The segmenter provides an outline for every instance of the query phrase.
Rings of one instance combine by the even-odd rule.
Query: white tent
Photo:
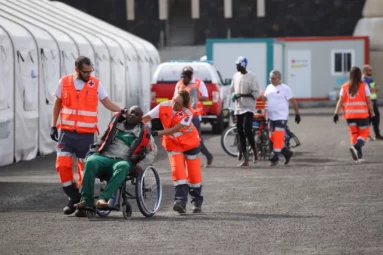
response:
[[[39,114],[38,137],[38,148],[40,155],[48,154],[53,152],[55,143],[51,139],[49,135],[51,123],[52,101],[53,103],[52,96],[50,92],[54,90],[54,86],[57,82],[59,78],[60,72],[59,68],[60,64],[60,53],[58,45],[53,37],[48,33],[40,28],[37,27],[24,20],[15,17],[7,13],[1,7],[0,12],[0,16],[19,24],[26,28],[34,38],[37,44],[38,54],[38,69],[36,73],[38,76],[38,89],[36,88],[38,92],[38,109]]]
[[[27,1],[19,1],[15,2],[12,2],[12,5],[17,6],[19,10],[23,9],[28,11],[31,15],[53,27],[59,28],[65,31],[75,34],[79,35],[78,37],[82,39],[86,48],[84,47],[83,52],[80,47],[80,54],[89,57],[95,65],[95,69],[96,73],[103,83],[105,88],[109,94],[111,90],[110,81],[110,55],[108,46],[103,43],[98,37],[91,34],[83,31],[66,22],[60,21],[58,15],[54,16],[53,14],[47,13],[42,9],[31,6],[30,7],[31,3]],[[106,128],[111,117],[110,111],[102,107],[99,107],[99,122],[98,122],[100,130],[104,130]],[[74,60],[79,56],[74,56],[72,67],[72,70],[74,70]]]
[[[7,30],[4,29],[2,25],[0,25],[0,78],[1,76],[0,83],[0,147],[2,148],[0,151],[0,166],[11,164],[14,158],[14,102],[13,98],[14,90],[14,52],[12,40]]]
[[[0,74],[2,78],[0,85],[0,145],[2,149],[0,153],[0,165],[6,165],[16,161],[33,159],[38,152],[42,155],[53,152],[56,144],[50,139],[49,134],[52,108],[54,100],[53,93],[61,76],[73,72],[75,58],[80,55],[88,56],[95,65],[95,75],[102,81],[112,100],[123,106],[130,106],[134,104],[140,104],[144,111],[149,110],[150,96],[150,81],[153,69],[159,64],[159,54],[153,45],[137,37],[66,5],[62,4],[62,8],[56,8],[62,3],[54,3],[47,1],[18,1],[0,0]],[[100,106],[99,127],[101,132],[105,129],[111,115],[109,111]],[[81,17],[84,22],[80,25],[77,17]]]
[[[56,10],[65,10],[65,12],[73,17],[77,17],[80,16],[88,18],[93,28],[107,33],[115,39],[119,40],[123,39],[131,43],[135,47],[138,52],[138,58],[132,60],[139,62],[139,69],[137,73],[139,74],[137,96],[135,97],[139,99],[138,104],[142,107],[144,112],[149,111],[151,98],[150,91],[150,82],[154,71],[160,62],[159,53],[153,45],[146,41],[127,32],[109,24],[92,16],[82,12],[70,6],[60,2],[53,1],[53,2],[42,0],[43,1],[35,0],[32,2],[40,2],[47,6],[54,5]],[[128,101],[130,99],[135,100],[131,97],[128,97]],[[130,101],[126,105],[132,105]]]
[[[124,57],[123,59],[118,59],[112,58],[112,87],[115,88],[112,92],[112,99],[119,103],[121,101],[119,97],[124,96],[125,100],[120,104],[124,106],[130,106],[138,103],[139,95],[138,93],[141,88],[141,83],[139,79],[141,76],[139,70],[145,67],[140,67],[141,63],[137,60],[140,52],[136,50],[133,44],[129,41],[122,39],[121,36],[116,36],[107,31],[110,29],[100,28],[96,27],[92,19],[81,24],[82,28],[86,29],[86,31],[95,33],[102,38],[109,38],[117,43],[123,51]],[[49,12],[55,15],[62,15],[63,11],[60,10],[63,8],[54,5],[49,1],[30,1],[41,9],[45,9]],[[89,18],[87,14],[81,12],[69,6],[70,10],[65,10],[65,17],[61,18],[69,22],[76,23],[79,15],[87,19]],[[117,67],[123,68],[122,70]]]
[[[1,148],[1,165],[9,164],[15,158],[16,161],[33,159],[37,155],[38,147],[38,83],[37,79],[38,71],[38,60],[36,43],[32,35],[26,28],[19,24],[0,16],[0,25],[3,31],[1,35],[6,37],[1,39],[2,43],[1,48],[4,52],[5,59],[0,68],[4,74],[1,79],[7,83],[1,83],[3,95],[1,100],[2,110],[1,118],[6,131],[8,131],[0,141]],[[12,72],[8,68],[13,65]],[[8,75],[14,75],[13,79]]]
[[[100,30],[95,30],[91,25],[86,22],[78,24],[78,18],[70,20],[69,14],[64,16],[55,8],[50,7],[50,5],[45,2],[35,1],[22,1],[25,6],[38,9],[41,14],[45,16],[50,16],[55,20],[61,24],[67,24],[74,29],[81,31],[86,35],[91,35],[99,38],[105,45],[108,49],[110,54],[110,69],[108,73],[111,79],[105,80],[99,76],[105,87],[111,88],[108,91],[111,99],[116,103],[124,107],[126,102],[125,79],[125,61],[124,52],[122,46],[113,40],[109,36],[105,36]],[[100,114],[99,127],[101,131],[105,130],[109,121],[112,116],[111,112],[103,107],[99,107]],[[37,4],[38,8],[35,8]]]

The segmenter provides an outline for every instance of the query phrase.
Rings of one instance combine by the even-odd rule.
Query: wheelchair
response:
[[[87,207],[80,210],[85,210],[86,215],[90,220],[98,215],[100,217],[106,217],[113,211],[122,211],[123,217],[128,220],[132,215],[132,207],[128,200],[136,200],[140,212],[146,217],[153,217],[160,207],[162,196],[162,188],[158,172],[153,166],[149,166],[138,174],[133,171],[130,171],[126,178],[120,186],[118,190],[114,193],[112,198],[108,201],[109,207],[105,208]],[[98,176],[99,181],[105,184],[109,180],[104,176]],[[134,193],[127,190],[128,183],[131,183],[134,187]],[[94,196],[94,199],[98,199],[98,196]],[[101,187],[101,192],[105,189]],[[152,202],[148,201],[152,198]]]

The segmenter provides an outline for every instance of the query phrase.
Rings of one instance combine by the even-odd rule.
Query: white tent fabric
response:
[[[0,16],[2,16],[14,20],[19,20],[28,24],[44,31],[51,37],[51,41],[46,41],[43,47],[40,47],[39,86],[39,152],[41,156],[55,151],[55,142],[51,140],[49,134],[51,123],[51,116],[54,99],[53,94],[62,73],[63,75],[67,74],[66,70],[69,66],[72,70],[73,61],[68,61],[60,55],[78,55],[77,45],[75,43],[69,36],[62,32],[36,20],[22,13],[0,3]]]
[[[13,70],[14,64],[13,48],[12,43],[7,31],[0,25],[0,97],[0,148],[1,146],[0,155],[0,166],[8,165],[12,163],[14,158],[14,86],[14,74]]]
[[[108,31],[101,30],[93,26],[93,22],[86,22],[80,25],[85,31],[97,34],[101,39],[106,41],[108,46],[113,46],[113,43],[117,43],[117,44],[123,52],[117,52],[120,56],[116,56],[116,48],[111,47],[112,58],[111,59],[111,75],[112,93],[111,98],[117,103],[123,106],[129,106],[137,103],[139,94],[133,93],[139,89],[137,78],[137,64],[133,64],[132,60],[138,57],[135,48],[127,41],[110,34]],[[30,1],[41,9],[46,9],[50,13],[56,16],[61,15],[62,11],[58,11],[58,8],[49,1]],[[62,17],[63,21],[70,22],[71,24],[76,23],[77,17],[75,11],[71,10],[66,12],[65,17]],[[130,86],[133,82],[137,86]],[[136,102],[132,103],[129,99],[132,99]],[[114,40],[115,42],[110,42],[110,40]],[[83,12],[79,15],[83,16]],[[128,87],[124,85],[128,83]]]
[[[30,33],[24,28],[22,26],[3,17],[0,17],[0,23],[4,30],[8,32],[13,45],[13,52],[8,52],[14,55],[15,62],[14,63],[15,84],[14,89],[15,124],[14,133],[14,157],[17,162],[21,160],[30,160],[36,157],[38,149],[38,82],[37,78],[38,72],[38,63],[37,50],[34,39]]]
[[[81,15],[88,18],[92,21],[91,23],[94,28],[97,28],[103,31],[108,31],[109,33],[114,35],[114,38],[121,38],[126,40],[132,43],[138,52],[138,59],[132,59],[136,62],[139,62],[138,71],[139,76],[138,85],[139,89],[138,92],[139,104],[143,109],[144,113],[150,110],[150,84],[151,78],[158,64],[160,63],[159,54],[153,45],[146,41],[111,25],[94,17],[93,17],[65,4],[60,2],[52,1],[52,2],[43,0],[42,2],[47,5],[51,4],[55,5],[57,9],[64,10],[75,15]],[[38,2],[38,0],[34,0],[34,2]]]
[[[41,156],[55,151],[55,142],[51,141],[49,134],[54,97],[53,93],[61,76],[74,72],[74,60],[80,55],[88,56],[95,65],[95,76],[101,80],[106,88],[112,100],[122,106],[129,106],[139,103],[144,110],[148,110],[150,99],[150,80],[153,64],[159,64],[159,55],[154,46],[143,40],[73,8],[65,5],[66,11],[57,8],[56,3],[49,2],[0,0],[0,74],[2,78],[0,85],[0,145],[2,149],[0,153],[0,166],[7,165],[15,161],[34,159],[39,151]],[[106,127],[112,113],[101,106],[99,117],[99,128],[101,133]],[[84,27],[77,23],[79,15],[84,21]]]
[[[20,9],[29,10],[30,14],[34,16],[38,16],[48,24],[54,27],[59,27],[65,31],[78,35],[75,40],[78,41],[77,37],[84,41],[83,47],[79,46],[80,50],[80,54],[89,57],[94,64],[95,62],[95,70],[97,70],[98,78],[102,81],[107,92],[110,94],[111,90],[110,79],[111,79],[109,58],[110,58],[108,47],[97,37],[91,34],[76,28],[74,24],[68,24],[65,20],[61,20],[59,16],[55,16],[51,13],[47,12],[42,8],[37,9],[28,1],[17,1],[19,2],[12,3]],[[103,107],[99,107],[99,117],[98,126],[100,130],[105,130],[112,115],[109,110],[108,110]],[[77,56],[64,56],[65,58],[72,57],[71,61],[72,63],[72,71],[74,68],[74,62]],[[98,61],[94,61],[97,57]]]
[[[59,49],[57,44],[53,37],[45,31],[25,21],[8,14],[0,11],[0,16],[4,17],[17,23],[25,27],[32,34],[36,41],[39,53],[39,66],[36,75],[38,74],[38,78],[39,96],[38,104],[39,112],[39,126],[38,130],[39,132],[38,137],[39,145],[38,143],[39,153],[42,155],[48,154],[54,152],[55,148],[55,144],[52,140],[49,135],[51,123],[51,114],[52,104],[48,103],[53,101],[49,92],[55,84],[59,78],[59,67],[60,63],[59,54]],[[29,93],[26,95],[34,95]]]
[[[34,9],[38,9],[38,12],[42,14],[48,20],[53,23],[58,23],[84,35],[94,47],[96,53],[102,52],[102,49],[108,51],[110,55],[108,70],[100,70],[99,76],[97,76],[103,83],[111,99],[120,105],[124,106],[125,102],[125,91],[124,86],[118,85],[118,80],[123,82],[125,78],[124,67],[124,54],[119,45],[108,37],[102,35],[102,33],[86,29],[81,25],[74,21],[72,22],[62,15],[62,12],[58,13],[57,10],[48,10],[45,5],[40,5],[39,8],[35,8],[39,2],[24,1],[20,1],[25,8]],[[98,126],[101,131],[105,130],[112,116],[112,112],[101,106],[99,108],[99,119]],[[103,77],[107,75],[109,77]]]

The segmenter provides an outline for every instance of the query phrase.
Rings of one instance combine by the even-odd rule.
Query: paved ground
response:
[[[164,195],[160,211],[152,218],[144,218],[135,207],[132,219],[128,221],[124,220],[121,213],[115,213],[109,217],[92,220],[63,215],[60,211],[66,203],[54,167],[54,156],[49,156],[31,161],[0,168],[0,254],[195,254],[383,254],[383,141],[368,142],[365,149],[366,162],[362,164],[353,163],[348,152],[349,138],[344,120],[336,125],[332,123],[331,113],[333,109],[316,114],[307,108],[300,125],[291,122],[290,127],[300,138],[303,146],[296,148],[296,155],[289,166],[269,167],[267,162],[261,162],[246,169],[236,169],[237,160],[226,155],[220,147],[219,136],[204,134],[207,146],[215,155],[214,167],[203,170],[205,203],[203,207],[205,214],[180,216],[171,210],[173,193],[166,155],[162,149],[155,165],[161,173]]]

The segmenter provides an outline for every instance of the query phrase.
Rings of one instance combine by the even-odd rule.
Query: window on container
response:
[[[351,50],[336,50],[332,52],[332,74],[335,75],[343,75],[348,73],[351,68],[355,63],[354,62],[354,52]]]

